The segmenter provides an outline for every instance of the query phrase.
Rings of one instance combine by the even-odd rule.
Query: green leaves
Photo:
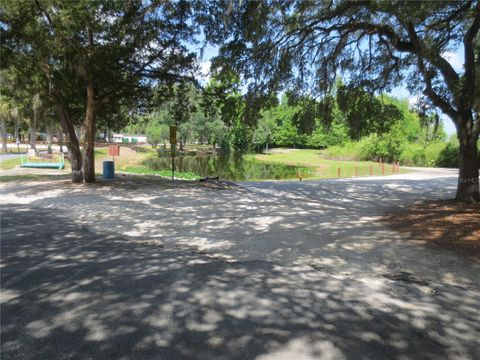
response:
[[[382,103],[381,99],[370,94],[361,88],[340,85],[337,90],[337,101],[339,108],[345,115],[345,119],[349,127],[349,133],[351,138],[357,140],[366,135],[373,133],[382,134],[388,132],[395,123],[401,119],[401,113],[396,107],[390,104],[386,104]]]

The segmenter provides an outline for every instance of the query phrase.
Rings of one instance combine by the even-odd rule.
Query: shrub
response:
[[[343,145],[334,146],[327,148],[323,156],[330,159],[347,160],[362,160],[361,150],[361,146],[358,146],[360,142],[348,142]]]
[[[409,144],[405,146],[400,156],[399,160],[403,165],[412,166],[432,167],[437,166],[446,166],[441,164],[441,155],[449,145],[450,143],[438,142],[436,143],[432,143],[425,146],[418,144]],[[454,161],[450,167],[456,167],[455,162]]]
[[[370,135],[359,140],[359,141],[346,143],[342,146],[334,146],[325,150],[324,155],[327,158],[341,160],[363,160],[378,161],[380,158],[388,162],[398,161],[402,164],[408,166],[412,166],[431,167],[435,166],[444,167],[458,167],[458,145],[454,142],[439,142],[431,143],[426,146],[418,143],[409,144],[397,138],[388,136],[380,137],[376,135]]]
[[[437,161],[437,166],[442,167],[449,167],[454,168],[459,166],[458,155],[459,157],[458,141],[455,143],[451,141],[446,144],[446,145],[442,151],[440,151]]]

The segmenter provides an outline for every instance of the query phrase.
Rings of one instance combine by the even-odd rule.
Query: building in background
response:
[[[143,144],[147,143],[147,136],[142,134],[114,134],[113,137],[113,142],[118,143],[132,143]]]

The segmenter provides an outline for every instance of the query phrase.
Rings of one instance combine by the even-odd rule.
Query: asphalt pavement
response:
[[[5,183],[2,188],[1,227],[1,359],[436,359],[480,359],[480,303],[479,264],[464,258],[411,244],[376,221],[378,215],[422,199],[448,197],[453,194],[456,180],[452,171],[432,175],[427,172],[388,178],[308,182],[272,182],[243,184],[242,190],[216,191],[199,188],[165,188],[128,185],[69,188],[54,182]]]

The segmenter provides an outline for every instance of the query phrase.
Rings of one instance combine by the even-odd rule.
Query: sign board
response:
[[[120,146],[118,145],[109,145],[109,155],[113,157],[115,156],[119,156],[120,148]]]
[[[176,127],[177,126],[170,126],[170,144],[177,144]]]

